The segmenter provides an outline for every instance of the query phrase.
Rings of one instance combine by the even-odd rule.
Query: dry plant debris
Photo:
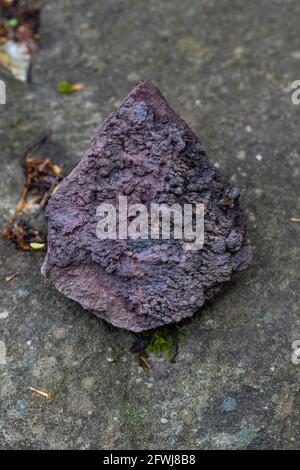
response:
[[[22,0],[0,0],[1,17],[0,22],[0,63],[6,68],[11,71],[16,78],[22,81],[28,80],[32,58],[39,48],[38,42],[39,40],[39,34],[38,34],[40,19],[40,12],[43,3],[42,1]]]
[[[59,93],[66,94],[73,94],[71,93],[82,91],[85,87],[85,85],[84,84],[80,82],[76,83],[73,84],[68,81],[65,80],[58,83],[57,90]]]
[[[144,370],[148,370],[151,368],[150,364],[148,360],[148,356],[149,356],[146,350],[148,343],[149,343],[149,339],[142,336],[136,336],[136,337],[130,349],[130,352],[138,355],[138,360],[139,364]]]
[[[139,354],[139,363],[142,368],[146,370],[152,369],[151,368],[151,367],[148,361],[148,357],[143,354]]]
[[[6,276],[4,280],[5,280],[6,283],[10,283],[17,275],[17,273],[12,273],[14,274],[8,275]]]
[[[51,159],[43,156],[35,156],[35,152],[38,151],[40,146],[47,143],[48,136],[41,138],[38,144],[34,146],[27,152],[23,158],[23,166],[25,177],[25,183],[20,198],[14,211],[2,233],[2,237],[13,241],[21,249],[25,251],[32,251],[41,250],[46,248],[46,236],[33,227],[30,220],[30,215],[33,208],[39,212],[43,210],[52,194],[61,180],[63,179],[61,167],[53,163]]]
[[[30,390],[36,393],[44,398],[48,401],[52,399],[54,395],[53,394],[52,392],[46,392],[42,390],[38,389],[34,387],[29,387]]]

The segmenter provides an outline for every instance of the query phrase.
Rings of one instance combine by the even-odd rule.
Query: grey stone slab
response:
[[[50,287],[39,273],[44,254],[18,252],[8,241],[1,240],[1,279],[16,270],[19,274],[9,285],[1,281],[0,302],[0,446],[6,448],[182,449],[227,448],[299,448],[299,401],[300,367],[291,363],[292,341],[300,339],[299,296],[300,224],[290,222],[291,216],[300,216],[299,162],[299,107],[291,104],[290,83],[299,78],[299,61],[292,54],[299,49],[299,2],[226,0],[221,3],[216,1],[92,1],[47,1],[42,16],[42,48],[34,62],[32,84],[18,83],[1,69],[0,77],[7,82],[8,102],[0,110],[0,198],[2,227],[16,204],[23,180],[20,162],[24,149],[44,132],[52,131],[52,139],[61,145],[66,173],[77,164],[100,122],[141,77],[153,80],[176,110],[194,130],[206,147],[211,160],[241,189],[243,206],[249,217],[249,233],[254,253],[254,262],[250,270],[237,276],[216,299],[184,326],[186,333],[175,365],[164,358],[151,357],[152,369],[146,372],[139,368],[135,357],[128,352],[133,339],[132,334],[108,326]],[[85,91],[69,96],[57,94],[57,82],[65,79],[85,82]],[[29,391],[29,385],[56,391],[55,399],[47,401]]]

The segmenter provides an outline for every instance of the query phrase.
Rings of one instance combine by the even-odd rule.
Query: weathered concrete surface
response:
[[[291,363],[292,341],[300,338],[299,301],[300,224],[290,223],[290,217],[300,215],[299,123],[300,107],[291,104],[289,84],[299,78],[299,2],[227,0],[221,3],[213,0],[182,2],[175,0],[165,2],[117,1],[91,2],[75,0],[48,2],[43,12],[43,47],[34,64],[32,85],[19,84],[0,69],[8,87],[8,104],[2,107],[0,116],[1,162],[0,200],[2,225],[15,205],[23,181],[20,159],[25,148],[43,132],[51,130],[65,155],[65,167],[67,172],[79,161],[99,121],[109,113],[139,78],[149,78],[158,85],[170,103],[188,122],[206,146],[211,159],[242,189],[243,206],[250,217],[249,231],[255,255],[253,268],[236,278],[215,301],[185,325],[186,336],[175,365],[162,358],[151,358],[152,370],[145,372],[137,366],[136,358],[128,353],[132,340],[131,334],[110,327],[62,296],[40,276],[40,267],[45,254],[17,252],[9,242],[1,240],[1,278],[15,271],[19,274],[10,284],[1,283],[0,334],[0,448],[148,448],[194,449],[198,448],[299,448],[299,407],[300,367]],[[71,96],[59,95],[56,91],[57,82],[64,79],[86,82],[85,91]],[[29,385],[56,391],[55,399],[47,402],[28,391]]]

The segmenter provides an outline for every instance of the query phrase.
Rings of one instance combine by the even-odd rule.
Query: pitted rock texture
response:
[[[204,148],[187,124],[172,110],[158,90],[148,81],[139,82],[118,108],[100,125],[91,146],[78,165],[63,181],[51,198],[46,211],[49,229],[47,254],[42,271],[62,293],[116,326],[134,331],[140,331],[179,321],[192,315],[209,299],[220,290],[222,283],[229,280],[234,272],[245,269],[251,263],[251,251],[246,242],[246,218],[239,206],[239,190],[231,185],[209,162]],[[96,214],[97,207],[104,202],[118,206],[118,197],[128,196],[128,204],[143,203],[149,208],[151,203],[184,204],[201,203],[205,205],[205,246],[199,251],[185,251],[182,240],[170,240],[134,239],[99,240],[96,235],[96,228],[99,218]]]

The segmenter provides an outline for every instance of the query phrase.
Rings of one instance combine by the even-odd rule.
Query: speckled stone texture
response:
[[[141,81],[123,101],[120,107],[108,117],[98,129],[90,148],[79,164],[61,184],[49,202],[46,213],[48,220],[48,250],[42,271],[62,293],[116,326],[135,331],[140,331],[179,321],[183,318],[189,317],[219,290],[223,282],[228,281],[232,273],[246,268],[251,262],[251,250],[246,244],[245,218],[238,202],[240,191],[234,187],[210,164],[203,147],[186,123],[171,109],[157,88],[148,81]],[[187,250],[183,240],[141,239],[133,239],[99,240],[96,235],[97,218],[95,214],[100,203],[110,203],[117,209],[119,197],[126,195],[130,204],[145,204],[150,214],[150,204],[178,204],[183,208],[185,204],[204,204],[204,247],[197,250]]]

